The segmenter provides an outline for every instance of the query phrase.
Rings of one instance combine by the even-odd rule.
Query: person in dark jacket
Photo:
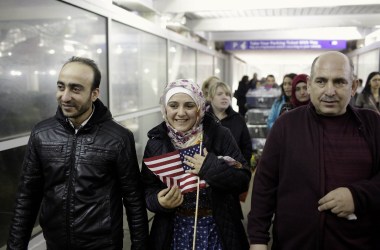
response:
[[[250,164],[251,159],[253,151],[252,144],[248,128],[244,118],[232,109],[231,104],[231,91],[229,87],[226,83],[219,81],[210,86],[209,91],[208,99],[211,104],[209,111],[217,117],[220,121],[223,126],[229,128],[243,155],[246,161]],[[239,195],[236,200],[240,207],[240,201],[245,201],[247,195],[247,191]],[[245,218],[241,210],[241,219]]]
[[[55,116],[39,123],[32,130],[23,164],[21,177],[15,204],[14,214],[10,228],[7,249],[27,249],[31,234],[39,209],[40,213],[39,220],[48,249],[85,249],[114,250],[123,248],[123,203],[126,210],[131,238],[131,249],[147,249],[148,227],[147,216],[135,147],[134,136],[130,131],[113,121],[110,111],[98,98],[101,73],[93,60],[79,57],[72,57],[63,65],[58,78],[56,95],[58,103],[58,108]]]
[[[250,84],[249,77],[246,75],[244,75],[238,85],[238,87],[234,94],[234,96],[237,100],[237,105],[239,108],[239,114],[243,116],[244,117],[248,109],[246,105],[247,99],[246,100],[246,95],[248,91],[250,88]]]
[[[199,189],[199,195],[194,191],[182,194],[178,186],[166,186],[147,166],[144,161],[142,167],[142,177],[144,184],[147,208],[155,214],[150,233],[149,250],[173,250],[192,249],[193,243],[195,212],[197,210],[196,238],[195,243],[196,249],[208,249],[239,250],[249,249],[249,243],[240,216],[239,208],[235,200],[236,195],[248,189],[251,176],[250,170],[229,129],[222,126],[215,117],[205,111],[205,100],[199,86],[190,80],[181,79],[168,84],[163,93],[160,103],[164,121],[147,133],[149,138],[144,153],[144,159],[160,156],[164,154],[199,144],[202,154],[197,153],[193,157],[189,156],[182,162],[193,168],[188,172],[194,174],[207,183],[205,188]],[[240,164],[230,165],[231,160],[225,160],[227,156]]]
[[[273,242],[272,249],[291,250],[298,249],[319,250],[342,249],[369,250],[380,249],[379,238],[376,229],[380,227],[380,155],[380,116],[371,110],[353,108],[349,103],[356,90],[357,82],[354,77],[354,68],[351,60],[341,52],[330,51],[322,54],[314,60],[307,86],[311,102],[279,117],[268,136],[253,182],[251,210],[248,216],[248,232],[252,250],[266,250],[270,237],[269,231],[273,217]]]
[[[251,89],[256,89],[258,87],[257,84],[259,81],[257,73],[254,73],[251,80],[250,79],[249,84]]]
[[[219,81],[210,86],[208,93],[208,99],[211,104],[209,111],[215,115],[220,121],[223,126],[229,128],[241,151],[246,161],[249,163],[252,155],[252,145],[248,128],[244,118],[231,108],[231,91],[229,87],[226,83]]]

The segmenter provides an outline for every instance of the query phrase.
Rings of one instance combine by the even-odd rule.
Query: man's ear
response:
[[[96,100],[99,96],[99,88],[95,88],[95,89],[91,91],[91,96],[92,102],[96,101]]]
[[[359,85],[359,81],[358,79],[354,79],[352,85],[352,89],[351,96],[354,96]]]
[[[307,76],[307,92],[310,96],[310,90],[311,80],[310,76]]]

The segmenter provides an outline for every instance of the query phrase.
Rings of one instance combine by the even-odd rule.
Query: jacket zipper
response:
[[[67,190],[66,209],[66,217],[67,237],[67,249],[71,249],[71,229],[70,222],[71,212],[70,208],[71,198],[71,192],[73,176],[73,171],[75,163],[75,156],[77,140],[77,136],[75,135],[74,134],[72,145],[72,149],[70,158],[71,158],[69,169],[69,173],[67,185]]]

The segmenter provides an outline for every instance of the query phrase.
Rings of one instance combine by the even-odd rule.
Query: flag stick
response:
[[[200,183],[200,179],[197,175],[197,186],[196,203],[195,212],[194,225],[193,242],[193,248],[191,249],[195,250],[196,242],[196,235],[197,225],[198,209],[199,195]],[[199,154],[202,155],[202,148],[203,134],[201,134],[200,143],[200,150]]]
[[[196,204],[195,212],[194,225],[193,242],[193,248],[191,249],[195,250],[196,242],[196,235],[197,225],[198,209],[199,193],[199,189],[200,179],[201,178],[197,177],[197,187]]]

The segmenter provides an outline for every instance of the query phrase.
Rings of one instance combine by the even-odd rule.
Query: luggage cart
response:
[[[247,106],[248,110],[245,117],[248,129],[251,137],[252,145],[253,150],[256,161],[260,158],[262,151],[263,150],[268,132],[267,123],[267,119],[269,115],[273,102],[281,95],[281,89],[277,88],[267,89],[261,86],[260,88],[253,90],[248,91],[246,96],[247,100]]]

